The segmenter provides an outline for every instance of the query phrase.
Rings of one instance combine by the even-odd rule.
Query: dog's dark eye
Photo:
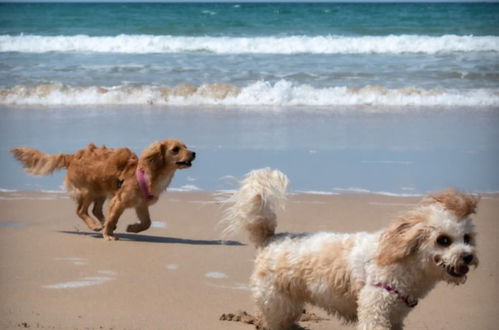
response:
[[[172,151],[174,154],[177,154],[180,150],[181,149],[177,146],[173,148]]]
[[[463,237],[464,243],[466,244],[470,244],[471,240],[471,235],[467,234],[466,233]]]
[[[437,239],[436,241],[438,245],[443,246],[445,247],[450,245],[452,242],[451,238],[445,235],[440,235]]]

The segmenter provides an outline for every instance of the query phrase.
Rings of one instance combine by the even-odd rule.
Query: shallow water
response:
[[[63,172],[40,178],[24,174],[21,167],[7,151],[14,146],[30,146],[49,153],[72,152],[92,142],[113,147],[126,146],[139,153],[153,141],[170,137],[181,138],[198,156],[192,168],[176,172],[171,188],[185,191],[200,190],[213,191],[234,189],[239,178],[250,170],[268,166],[280,169],[289,175],[294,191],[317,191],[335,193],[372,191],[406,195],[417,194],[450,186],[478,192],[499,191],[499,143],[499,112],[495,110],[484,111],[439,109],[387,109],[375,113],[351,108],[303,110],[298,108],[240,109],[139,108],[127,107],[103,108],[95,107],[75,107],[62,109],[38,108],[1,108],[2,116],[0,131],[0,171],[9,175],[1,175],[0,188],[27,190],[61,190]]]

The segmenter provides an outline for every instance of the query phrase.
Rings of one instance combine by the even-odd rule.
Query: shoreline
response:
[[[198,329],[217,330],[230,329],[253,330],[254,326],[238,322],[220,321],[221,315],[245,311],[253,316],[255,311],[248,285],[248,280],[252,270],[255,251],[245,236],[223,238],[218,223],[222,215],[221,205],[215,194],[200,192],[166,192],[150,210],[153,223],[152,228],[138,234],[125,233],[126,226],[136,220],[135,211],[127,210],[120,219],[116,233],[120,240],[116,242],[105,242],[99,233],[91,232],[75,214],[75,204],[66,194],[44,193],[0,193],[0,269],[2,298],[0,302],[0,329],[34,328],[67,329]],[[499,194],[482,198],[474,221],[478,235],[479,268],[471,271],[467,284],[457,287],[440,283],[409,315],[405,324],[408,329],[436,328],[465,330],[470,328],[493,329],[499,322],[495,307],[499,299],[499,282],[495,279],[499,271],[496,216],[499,212]],[[377,231],[387,226],[393,218],[410,209],[419,201],[420,197],[395,197],[366,194],[317,195],[300,194],[289,196],[286,210],[278,214],[278,232],[303,232],[326,231],[342,232]],[[340,329],[354,329],[354,325],[345,325],[322,310],[308,307],[306,311],[317,316],[299,324],[311,330]]]
[[[350,188],[346,189],[338,188],[335,192],[321,191],[290,191],[286,194],[290,197],[295,196],[326,197],[341,196],[374,196],[376,197],[420,199],[426,195],[436,191],[432,191],[425,193],[399,193],[401,194],[381,191],[371,191],[359,188]],[[45,199],[49,196],[58,197],[62,199],[71,198],[71,192],[60,190],[27,190],[5,189],[0,189],[0,200],[8,200],[12,198],[19,199]],[[183,196],[187,195],[202,196],[221,196],[233,194],[237,189],[223,189],[214,191],[200,190],[202,189],[184,190],[180,188],[169,189],[161,194],[159,201],[167,195],[178,195]],[[499,198],[499,191],[485,192],[480,192],[470,191],[463,189],[457,189],[461,191],[479,196],[481,198]],[[440,191],[445,189],[435,190]]]

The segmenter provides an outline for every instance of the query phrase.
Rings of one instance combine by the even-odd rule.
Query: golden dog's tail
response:
[[[276,211],[284,208],[288,183],[288,179],[281,171],[265,168],[249,172],[242,181],[240,189],[231,196],[226,202],[229,206],[225,211],[223,220],[221,222],[224,227],[224,234],[230,234],[238,232],[244,229],[249,233],[249,239],[257,247],[263,247],[274,234],[277,223]]]
[[[13,153],[14,157],[22,163],[24,167],[26,172],[35,175],[46,175],[51,174],[54,170],[68,167],[73,155],[67,154],[59,154],[55,155],[43,153],[35,149],[26,147],[17,147],[10,150]]]

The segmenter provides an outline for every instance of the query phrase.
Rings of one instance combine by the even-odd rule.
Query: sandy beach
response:
[[[469,274],[467,284],[457,287],[441,283],[407,316],[406,329],[499,330],[499,225],[499,129],[499,3],[464,2],[362,1],[242,1],[53,1],[23,0],[0,2],[0,228],[0,329],[215,330],[254,330],[254,325],[219,319],[240,311],[256,314],[248,284],[256,251],[244,236],[224,239],[217,224],[222,216],[220,197],[213,192],[235,190],[240,177],[252,170],[267,167],[278,169],[290,177],[292,192],[286,210],[279,215],[278,232],[334,232],[378,231],[388,225],[397,215],[414,207],[422,194],[451,187],[483,194],[475,219],[480,266]],[[151,207],[152,228],[137,235],[124,232],[136,219],[135,211],[127,209],[118,223],[116,243],[104,241],[100,233],[91,232],[75,213],[75,205],[62,186],[65,169],[43,177],[28,176],[9,150],[23,145],[50,154],[71,154],[91,143],[110,148],[127,147],[139,156],[154,140],[181,139],[197,156],[192,168],[179,171],[158,203]],[[309,305],[300,326],[306,329],[355,329]]]
[[[107,243],[98,234],[90,232],[75,214],[73,201],[65,194],[2,192],[0,196],[0,293],[0,329],[31,328],[66,329],[255,329],[252,325],[218,320],[222,314],[243,311],[254,314],[254,308],[247,285],[255,250],[244,237],[236,237],[222,245],[217,223],[222,215],[216,195],[208,193],[167,193],[151,210],[154,226],[141,234],[124,234],[126,226],[135,220],[134,211],[127,211],[121,219],[116,232],[121,241]],[[496,277],[499,270],[496,217],[499,212],[499,195],[486,195],[480,202],[478,214],[474,217],[478,236],[480,266],[471,273],[466,284],[458,287],[440,284],[410,313],[406,323],[406,329],[497,329],[498,320],[499,285]],[[412,207],[420,199],[415,197],[392,197],[368,194],[344,195],[292,195],[285,211],[280,214],[278,231],[311,231],[374,231],[382,228],[398,214]],[[354,329],[352,325],[344,325],[321,310],[308,308],[309,312],[324,320],[300,322],[305,329]]]

